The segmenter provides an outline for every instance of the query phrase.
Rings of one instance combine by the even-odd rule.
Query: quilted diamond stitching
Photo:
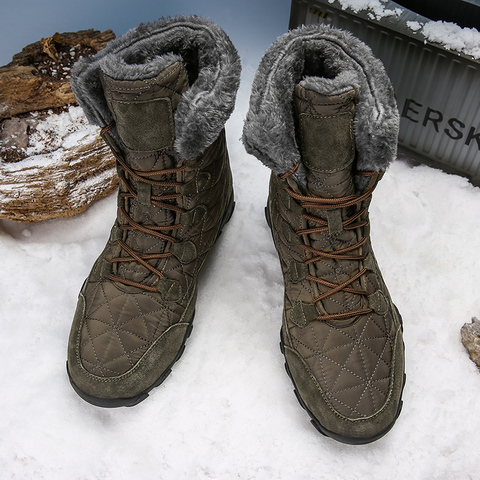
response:
[[[389,335],[374,337],[363,337],[369,323],[374,321],[374,315],[370,315],[368,319],[364,324],[362,332],[351,335],[345,330],[332,327],[324,339],[322,346],[320,346],[319,337],[312,324],[307,327],[314,340],[315,348],[306,344],[294,333],[295,327],[291,328],[292,339],[295,340],[297,349],[301,346],[311,354],[304,354],[305,360],[309,361],[311,368],[319,367],[322,373],[319,379],[325,394],[337,408],[342,407],[343,412],[347,411],[352,418],[361,418],[367,415],[365,412],[378,409],[385,400],[388,383],[381,388],[380,384],[389,379],[388,372],[391,366],[384,357],[387,349],[393,349],[393,341]],[[360,375],[347,366],[350,359],[355,354],[362,356],[364,374]],[[349,380],[353,384],[347,389],[336,390],[336,386],[339,382],[341,375],[349,374]],[[338,334],[349,341],[340,345],[338,339],[335,339],[336,346],[329,350],[324,349],[333,334],[338,338]],[[332,357],[331,353],[345,348],[349,349],[349,353],[343,353],[344,362],[340,363]],[[333,378],[328,378],[326,371],[328,362],[338,367],[338,374]],[[377,353],[368,342],[372,340],[383,340],[383,349]],[[377,358],[373,367],[367,368],[365,362],[366,351]],[[382,363],[388,374],[377,379],[378,370]],[[339,398],[339,394],[349,389],[348,403]],[[367,405],[360,411],[358,407],[367,394],[370,400],[366,401]],[[355,396],[354,390],[360,388]]]
[[[164,330],[167,326],[158,319],[167,320],[171,325],[173,312],[151,295],[147,295],[152,300],[147,310],[141,307],[136,297],[143,294],[136,294],[121,292],[110,297],[105,290],[105,282],[100,282],[93,288],[89,298],[94,308],[87,306],[84,333],[87,337],[81,344],[82,352],[82,360],[90,364],[97,375],[116,374],[123,373],[107,367],[122,358],[132,366],[136,363],[131,354],[144,351],[152,344],[160,330]],[[106,327],[94,336],[91,331],[93,326],[98,324],[102,324]],[[111,347],[114,342],[116,349],[121,348],[121,353],[115,356],[111,356]],[[139,325],[143,325],[145,337],[141,335]],[[124,340],[128,337],[128,350],[124,344]],[[149,326],[146,318],[150,319],[153,331]],[[129,315],[124,314],[127,308],[131,311]],[[163,315],[154,315],[160,311]],[[101,301],[96,304],[98,297]],[[98,350],[102,345],[102,351]],[[131,313],[136,310],[136,314]]]

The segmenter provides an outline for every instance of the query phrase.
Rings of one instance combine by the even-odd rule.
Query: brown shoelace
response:
[[[182,187],[182,182],[165,181],[155,180],[162,176],[170,176],[186,169],[186,166],[147,172],[135,170],[128,166],[120,154],[113,148],[111,149],[120,167],[129,177],[153,186],[162,187]],[[134,221],[123,207],[119,207],[119,211],[127,223],[120,225],[120,230],[135,230],[176,244],[176,239],[167,233],[181,228],[182,224],[175,224],[166,226],[144,225]],[[148,260],[167,258],[173,255],[172,253],[142,254],[136,252],[122,240],[118,240],[117,243],[121,249],[126,252],[129,256],[119,256],[110,260],[111,264],[136,261],[158,277],[164,277],[163,273],[148,263]],[[168,200],[175,200],[181,198],[181,193],[170,193],[162,195],[151,195],[150,200],[152,205],[184,214],[185,209],[173,204],[164,202]],[[109,273],[105,278],[127,285],[137,287],[150,292],[158,292],[157,288],[114,275]],[[119,193],[121,198],[138,199],[138,193],[134,191],[132,186],[125,176],[121,176],[120,180],[127,191]],[[106,135],[111,126],[102,129],[102,135]]]
[[[303,208],[307,208],[320,210],[343,209],[359,204],[370,197],[376,186],[380,176],[380,172],[361,172],[357,174],[371,178],[364,193],[360,195],[351,195],[340,198],[323,198],[301,195],[286,187],[286,192],[293,198],[298,201]],[[331,252],[325,252],[306,245],[300,245],[304,249],[312,253],[313,257],[305,261],[307,265],[318,261],[324,258],[339,260],[360,261],[366,259],[365,255],[353,253],[367,242],[368,237],[364,237],[353,245]],[[357,295],[369,295],[369,291],[356,289],[350,286],[354,281],[359,280],[368,270],[363,268],[340,285],[309,275],[305,279],[327,287],[327,291],[313,299],[314,304],[335,294],[342,291]],[[328,231],[328,222],[322,218],[308,214],[303,214],[302,217],[319,226],[300,230],[296,232],[299,236]],[[316,319],[324,321],[345,319],[373,312],[370,307],[327,315],[319,315]],[[367,220],[359,220],[366,211],[366,206],[342,222],[343,230],[351,230],[363,227],[367,224]]]

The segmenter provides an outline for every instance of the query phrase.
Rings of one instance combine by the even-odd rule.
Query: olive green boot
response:
[[[102,134],[116,157],[120,182],[117,217],[106,245],[81,290],[69,340],[67,368],[72,386],[81,397],[92,404],[105,407],[132,406],[146,398],[150,390],[162,382],[182,353],[192,327],[197,291],[197,280],[208,253],[233,211],[233,188],[225,137],[224,125],[233,108],[240,75],[240,64],[237,52],[224,32],[211,22],[197,17],[177,17],[138,27],[113,41],[98,54],[77,64],[73,72],[72,87],[89,120],[102,127]]]
[[[370,242],[368,209],[373,191],[396,152],[398,116],[391,86],[382,66],[366,46],[346,32],[317,26],[299,28],[283,36],[268,50],[257,71],[244,130],[244,142],[247,149],[272,169],[269,198],[266,211],[284,276],[285,292],[281,345],[286,361],[287,371],[293,381],[297,398],[309,414],[315,427],[322,433],[342,442],[356,444],[368,443],[381,437],[392,427],[401,410],[401,396],[404,383],[404,353],[401,319],[382,278]]]

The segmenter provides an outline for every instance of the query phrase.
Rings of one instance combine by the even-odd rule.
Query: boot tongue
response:
[[[189,87],[187,72],[182,63],[179,61],[171,64],[154,77],[141,80],[117,80],[103,73],[102,81],[107,102],[114,118],[117,132],[125,148],[125,156],[127,161],[135,170],[148,171],[154,169],[171,168],[174,162],[172,155],[158,155],[157,152],[164,150],[172,150],[174,141],[174,114],[182,95]]]
[[[354,194],[353,162],[355,157],[355,145],[353,137],[353,120],[355,112],[355,101],[359,92],[353,89],[343,94],[327,96],[298,85],[295,87],[294,104],[297,137],[307,178],[306,195],[325,198],[338,198]],[[342,222],[352,207],[345,209],[331,209],[323,211],[315,208],[307,208],[307,212],[328,221],[328,233],[312,233],[308,235],[310,246],[322,251],[334,251],[354,245],[358,241],[355,230],[344,230]],[[358,271],[358,262],[323,258],[321,262],[316,262],[313,266],[315,276],[339,285]],[[317,303],[317,311],[322,314],[332,314],[340,312],[348,303],[353,309],[362,307],[362,297],[341,291]],[[358,280],[349,285],[354,288],[361,289],[361,284]],[[319,225],[314,222],[307,222],[307,228],[314,228]],[[319,287],[319,294],[328,291],[328,287]]]
[[[353,137],[353,120],[355,112],[355,101],[357,97],[357,91],[353,89],[343,94],[327,96],[312,90],[306,89],[299,84],[295,87],[294,102],[295,118],[297,126],[297,139],[300,146],[302,160],[307,174],[307,194],[319,197],[330,198],[338,198],[354,193],[352,167],[355,154],[355,145]]]
[[[181,61],[173,61],[155,76],[138,80],[121,80],[115,79],[103,72],[102,81],[106,100],[115,121],[116,131],[121,140],[124,160],[136,172],[150,172],[170,169],[177,165],[173,147],[175,138],[174,115],[182,95],[189,87],[187,72]],[[168,183],[177,181],[176,173],[153,178],[160,182],[165,182],[165,185],[153,185],[126,174],[127,179],[132,188],[138,194],[137,198],[122,200],[121,204],[133,221],[143,225],[169,226],[176,222],[177,213],[173,210],[156,206],[152,203],[152,196],[159,198],[163,195],[170,195],[176,190]],[[123,240],[137,252],[164,253],[168,241],[141,232],[135,229],[127,230]],[[119,263],[117,274],[122,277],[135,282],[155,282],[155,277],[146,268],[133,261]],[[176,204],[176,199],[164,199],[164,203]],[[119,221],[124,226],[125,220],[122,214]],[[127,193],[121,183],[120,192]],[[154,266],[157,259],[149,261]]]

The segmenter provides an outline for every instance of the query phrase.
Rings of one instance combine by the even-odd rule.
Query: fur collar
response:
[[[132,80],[152,78],[181,57],[189,73],[190,87],[183,95],[175,113],[175,151],[181,158],[192,159],[203,153],[208,146],[217,138],[233,110],[240,79],[241,64],[237,51],[224,31],[211,21],[197,16],[178,16],[174,18],[162,18],[152,23],[142,24],[112,41],[102,50],[94,56],[80,60],[73,68],[71,83],[73,92],[90,122],[103,127],[111,123],[112,117],[106,102],[101,82],[101,71],[117,80]]]
[[[327,95],[341,94],[353,88],[359,88],[359,94],[354,123],[354,132],[357,152],[356,169],[362,171],[384,171],[396,155],[399,119],[393,88],[381,62],[374,57],[369,47],[348,32],[321,25],[308,25],[289,32],[282,36],[267,50],[257,70],[253,83],[249,109],[244,126],[243,142],[248,153],[253,154],[275,173],[279,175],[292,170],[298,162],[300,167],[295,174],[296,181],[302,186],[306,185],[305,171],[300,161],[300,153],[296,141],[292,105],[294,86],[299,83],[305,88]]]

